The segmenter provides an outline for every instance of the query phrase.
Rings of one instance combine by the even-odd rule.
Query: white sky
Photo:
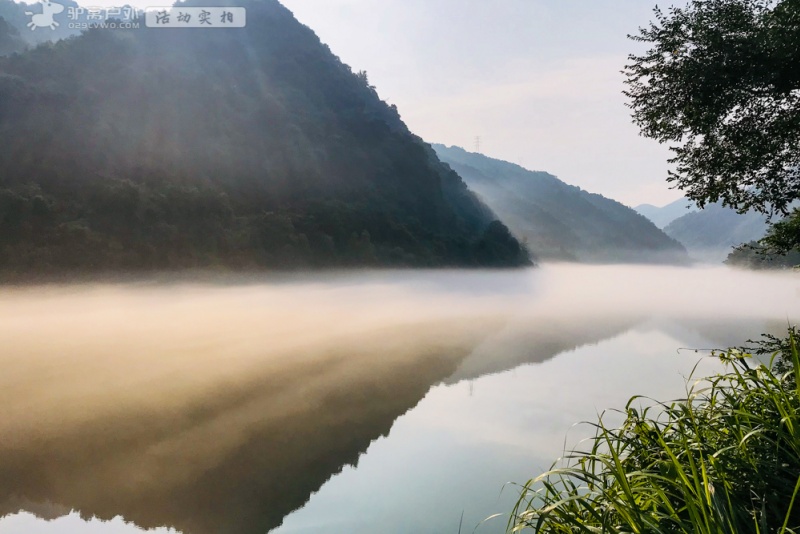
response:
[[[301,22],[311,27],[339,58],[356,70],[366,70],[382,98],[396,105],[409,128],[426,140],[474,149],[476,136],[481,136],[481,153],[517,163],[530,169],[549,171],[569,183],[611,197],[632,206],[642,203],[665,204],[682,196],[680,192],[669,189],[666,181],[668,150],[656,142],[639,136],[625,104],[621,71],[629,54],[640,46],[625,37],[652,20],[653,0],[282,0]]]

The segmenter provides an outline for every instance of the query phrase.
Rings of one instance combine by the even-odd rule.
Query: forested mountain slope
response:
[[[470,192],[457,174],[438,160],[434,151],[406,128],[396,109],[382,101],[363,73],[355,74],[276,0],[252,0],[236,3],[247,8],[246,28],[213,30],[148,28],[133,30],[97,30],[0,59],[0,271],[153,269],[222,266],[237,268],[376,265],[393,266],[515,266],[529,264],[527,253],[494,214]]]
[[[1,15],[0,18],[0,56],[6,55],[26,49],[27,44],[21,36],[17,28],[8,23]]]
[[[439,157],[459,173],[470,187],[499,215],[517,237],[526,241],[533,252],[543,259],[572,260],[591,262],[684,262],[687,258],[684,248],[657,228],[651,221],[618,202],[567,184],[547,173],[530,171],[514,164],[467,152],[460,148],[434,145]]]

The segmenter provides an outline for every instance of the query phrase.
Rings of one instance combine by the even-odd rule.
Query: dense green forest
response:
[[[466,182],[509,226],[516,236],[524,240],[543,259],[595,262],[685,262],[687,258],[684,248],[633,210],[615,201],[567,184],[547,173],[530,171],[517,165],[466,151],[460,148],[434,145],[438,155],[464,178]]]
[[[0,269],[9,272],[183,268],[220,266],[239,268],[377,265],[390,266],[517,266],[531,263],[526,250],[428,146],[406,128],[395,107],[384,104],[363,73],[354,73],[276,0],[247,1],[247,27],[204,32],[178,29],[95,30],[0,60]]]

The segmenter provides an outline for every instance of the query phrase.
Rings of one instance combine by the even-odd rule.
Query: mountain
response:
[[[684,245],[695,260],[717,263],[722,262],[731,252],[733,247],[759,239],[764,236],[768,227],[765,216],[754,212],[740,214],[719,204],[710,204],[700,211],[693,207],[691,201],[683,198],[662,207],[645,204],[635,207],[636,211],[650,219],[667,234]],[[755,261],[746,250],[737,254],[734,263],[740,260],[744,264],[749,264]]]
[[[661,207],[648,204],[642,204],[633,209],[650,220],[658,227],[663,229],[673,221],[691,212],[696,211],[692,206],[691,202],[684,198],[682,198]]]
[[[29,46],[50,41],[56,41],[74,35],[78,35],[80,31],[75,23],[87,22],[85,9],[81,9],[76,0],[60,0],[56,2],[64,7],[63,11],[53,15],[53,20],[59,24],[52,28],[48,27],[31,29],[27,26],[33,18],[26,13],[36,14],[43,12],[42,4],[38,2],[25,3],[12,0],[0,0],[0,16],[12,27],[16,29],[23,42]],[[0,55],[6,55],[20,50],[3,51],[0,46]]]
[[[516,236],[526,241],[531,250],[543,259],[570,260],[593,262],[677,262],[686,261],[686,252],[680,244],[671,239],[644,217],[624,205],[600,195],[587,192],[563,182],[548,173],[529,171],[517,165],[466,151],[461,148],[433,145],[441,160],[449,164],[484,201],[499,215]]]
[[[722,262],[731,252],[733,247],[759,239],[765,235],[768,227],[765,215],[754,212],[740,214],[733,210],[717,203],[708,205],[703,209],[695,212],[689,213],[671,222],[663,231],[670,236],[683,244],[694,259],[716,263]]]
[[[27,47],[26,43],[20,35],[19,31],[5,20],[1,15],[0,17],[0,56],[6,55],[21,51]]]
[[[497,218],[466,186],[456,173],[440,162],[431,148],[408,130],[395,108],[382,101],[363,73],[354,73],[276,0],[249,0],[237,3],[248,10],[245,28],[212,30],[147,28],[142,20],[139,29],[95,30],[0,60],[0,269],[13,272],[81,270],[164,269],[205,267],[452,266],[510,267],[530,264],[527,253]],[[196,2],[177,7],[220,5]]]

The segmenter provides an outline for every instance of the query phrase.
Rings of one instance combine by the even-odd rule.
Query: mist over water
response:
[[[635,393],[680,392],[681,380],[659,384],[666,368],[686,375],[701,355],[685,351],[676,359],[678,348],[724,348],[768,332],[780,334],[800,317],[800,279],[794,273],[761,273],[720,268],[581,266],[563,264],[522,271],[385,271],[150,282],[7,287],[0,290],[0,517],[1,534],[32,525],[32,516],[13,515],[23,510],[51,519],[75,510],[84,517],[110,520],[118,516],[142,528],[172,527],[185,533],[267,532],[287,520],[286,531],[301,532],[328,517],[347,522],[342,531],[368,531],[370,515],[358,506],[370,497],[381,472],[393,472],[404,451],[434,446],[430,432],[443,432],[457,417],[468,387],[488,393],[473,410],[448,447],[453,461],[469,462],[485,491],[494,496],[509,476],[524,483],[537,460],[556,459],[570,423],[591,416],[583,408],[609,399],[598,372],[619,373]],[[472,488],[441,498],[443,528],[457,522],[461,510],[483,511],[485,494]],[[466,451],[476,448],[483,411],[492,413],[492,448],[480,450],[485,463],[477,466]],[[411,503],[396,495],[377,506],[384,515],[398,514]],[[415,479],[445,476],[427,462],[416,462]],[[508,384],[533,386],[529,394],[514,396]],[[497,417],[515,409],[530,415],[522,419]],[[124,524],[117,519],[104,532],[123,532]],[[414,531],[408,524],[397,524],[397,532]]]

